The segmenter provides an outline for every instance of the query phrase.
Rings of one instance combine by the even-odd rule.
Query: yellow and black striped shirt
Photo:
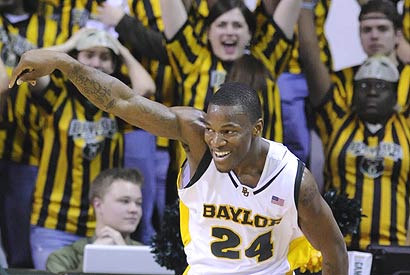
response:
[[[278,87],[275,81],[271,78],[266,78],[266,90],[261,91],[257,91],[262,105],[262,112],[264,123],[264,128],[262,132],[262,136],[267,139],[272,140],[278,142],[283,142],[283,134],[282,111],[280,105],[280,95]]]
[[[141,62],[144,67],[150,74],[154,80],[157,88],[154,99],[156,101],[164,104],[168,106],[173,106],[177,104],[177,84],[172,73],[172,68],[168,65],[163,64],[157,61],[142,57]],[[145,1],[139,0],[129,0],[131,15],[136,17],[143,25],[156,31],[162,32],[164,28],[161,16],[160,1],[156,0]],[[169,143],[168,139],[161,137],[157,137],[157,145],[161,147],[168,147]]]
[[[93,179],[104,169],[122,166],[123,156],[123,132],[121,122],[111,115],[98,109],[85,99],[71,83],[53,75],[51,83],[43,97],[37,99],[39,104],[45,112],[44,143],[39,171],[33,198],[33,206],[31,220],[32,224],[47,228],[60,230],[84,236],[91,236],[95,228],[95,221],[94,214],[88,199],[89,186]]]
[[[408,219],[410,212],[410,155],[410,131],[408,115],[402,112],[393,115],[381,129],[373,134],[351,109],[351,91],[345,90],[345,86],[337,81],[332,88],[325,102],[316,111],[316,124],[324,146],[325,160],[324,174],[326,188],[333,187],[342,192],[346,192],[350,198],[356,198],[361,204],[363,215],[358,233],[352,236],[348,236],[346,240],[351,249],[358,249],[365,250],[370,243],[376,243],[382,245],[405,245]]]
[[[59,24],[61,30],[58,36],[57,44],[63,43],[69,38],[77,31],[82,28],[86,26],[87,21],[90,19],[94,19],[97,12],[98,3],[94,0],[40,0],[39,3],[40,8],[40,12],[46,17],[55,21]]]
[[[0,130],[0,158],[9,160],[20,163],[34,165],[38,165],[40,156],[42,139],[41,134],[42,120],[35,105],[32,104],[32,97],[27,84],[23,84],[20,86],[16,86],[11,90],[6,102],[2,115],[3,126]],[[29,14],[27,19],[13,23],[8,20],[6,16],[0,14],[0,43],[1,57],[6,67],[9,74],[16,65],[20,57],[25,51],[40,47],[50,46],[55,44],[58,26],[54,21],[48,20],[35,14]]]
[[[178,32],[173,39],[167,42],[167,47],[175,76],[179,84],[179,89],[181,100],[180,104],[186,106],[192,106],[205,111],[210,98],[224,81],[230,64],[222,61],[212,54],[207,45],[202,43],[202,38],[197,36],[194,30],[195,26],[192,26],[188,20]],[[258,41],[252,47],[251,51],[254,56],[264,64],[271,74],[274,80],[282,72],[290,56],[292,44],[283,34],[272,20],[268,20],[269,23],[264,26],[264,36],[260,36]]]

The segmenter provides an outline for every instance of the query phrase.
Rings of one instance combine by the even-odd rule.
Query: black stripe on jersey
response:
[[[209,86],[208,84],[205,98],[205,102],[204,102],[202,107],[204,112],[206,112],[208,105],[214,93],[214,86],[213,88],[210,84]],[[218,61],[217,57],[213,55],[212,56],[211,68],[210,66],[209,71],[211,73],[215,70],[217,69]],[[199,76],[197,80],[198,83],[200,79],[202,79],[203,78],[199,75]],[[196,98],[196,94],[194,95],[193,93],[193,99]],[[198,90],[195,86],[195,90],[192,91],[196,91]],[[208,76],[211,78],[211,75]],[[191,106],[193,106],[192,104]]]
[[[332,106],[332,110],[336,113],[338,118],[339,118],[343,117],[346,113],[344,109],[342,109],[338,104],[337,106],[336,102],[333,102]],[[334,122],[331,121],[327,121],[331,124]]]
[[[54,178],[56,177],[56,173],[57,163],[55,162],[50,162],[47,172],[47,176],[42,197],[42,204],[39,215],[39,219],[37,223],[38,226],[44,227],[46,218],[48,217],[48,210],[51,196],[53,192]],[[56,137],[53,144],[52,149],[50,156],[50,159],[57,159],[60,151],[59,135],[56,131]],[[53,128],[58,128],[58,121],[54,120]]]
[[[327,162],[328,170],[331,171],[337,169],[341,181],[340,192],[344,193],[346,189],[347,183],[345,179],[346,171],[346,160],[343,158],[339,158],[336,167],[331,167],[332,163]],[[346,141],[342,143],[343,147],[338,144],[339,139],[335,139],[332,144],[328,144],[330,149],[328,155],[332,155],[332,151],[339,150],[339,155],[345,156],[347,154],[340,152],[346,152],[349,144],[351,143],[358,129],[356,126],[350,134]],[[350,116],[349,118],[345,120],[343,124],[339,129],[335,136],[340,136],[345,130],[351,124],[354,119],[354,116]],[[358,163],[355,163],[356,169],[358,169]]]
[[[64,187],[64,191],[61,203],[60,211],[59,209],[58,214],[58,220],[56,228],[59,230],[65,231],[66,227],[67,217],[70,203],[70,199],[72,196],[72,186],[73,180],[71,171],[73,171],[72,162],[73,164],[72,154],[68,153],[73,151],[75,147],[73,139],[67,139],[67,150],[66,154],[68,167],[67,168],[66,182]],[[71,107],[73,115],[72,120],[77,119],[76,113],[74,109],[74,100],[71,100]],[[65,108],[60,108],[56,121],[60,121]],[[60,135],[59,131],[56,135]],[[59,128],[54,128],[57,129]]]
[[[74,16],[72,16],[73,9],[76,8],[76,1],[78,0],[71,0],[70,9],[69,15],[68,26],[63,26],[63,28],[68,28],[67,39],[73,34],[73,30],[74,22],[73,24],[74,18]],[[60,23],[61,25],[61,22]]]
[[[87,0],[87,2],[85,6],[85,8],[91,15],[93,3],[93,0]]]
[[[139,16],[137,12],[137,2],[140,0],[133,0],[133,1],[131,5],[131,9],[134,13],[136,18],[140,18],[137,16]]]
[[[82,180],[81,189],[82,187],[80,198],[81,203],[80,204],[80,212],[77,224],[77,229],[76,234],[81,236],[85,236],[87,231],[88,210],[90,205],[89,202],[88,197],[90,182],[90,161],[83,159],[83,169]],[[90,119],[91,118],[86,118],[87,121],[93,121],[88,119]]]
[[[194,63],[197,57],[191,50],[189,46],[192,43],[188,43],[186,35],[184,35],[184,31],[187,31],[188,28],[193,33],[193,29],[191,25],[190,27],[188,20],[173,37],[168,41],[171,42],[175,40],[178,40],[183,52],[190,63]]]
[[[88,198],[89,189],[91,178],[90,173],[91,169],[90,167],[91,161],[83,159],[82,163],[83,169],[81,190],[80,201],[80,212],[77,225],[77,229],[76,234],[83,236],[86,235],[88,215],[89,206],[90,206]],[[94,121],[94,116],[97,110],[87,111],[87,108],[85,108],[85,120],[88,121]],[[107,150],[106,146],[108,145],[107,138],[104,138],[104,146],[103,151]],[[105,159],[102,157],[101,161],[104,162],[108,165],[109,163],[109,158]],[[104,170],[100,163],[101,171]],[[104,152],[102,152],[100,156],[104,156]],[[105,118],[105,115],[101,116]],[[84,108],[82,105],[81,108]],[[75,92],[78,93],[78,91]]]
[[[264,185],[259,189],[253,192],[254,195],[256,195],[264,190],[277,178],[279,174],[283,171],[287,164],[285,164],[277,174],[273,176],[271,180],[270,180]]]
[[[381,181],[381,177],[379,177],[375,179],[374,180],[373,202],[372,209],[371,225],[370,236],[370,242],[373,243],[379,243],[380,235],[380,219],[381,207],[382,193],[381,186],[382,182]]]
[[[194,175],[190,180],[188,184],[187,184],[185,188],[187,188],[191,186],[197,181],[198,181],[201,176],[202,176],[209,166],[212,160],[212,156],[209,150],[210,149],[207,149],[199,164],[197,169],[196,170]]]
[[[32,141],[28,133],[27,133],[29,129],[38,131],[37,130],[39,129],[34,129],[30,121],[30,116],[25,114],[22,118],[23,126],[24,124],[24,129],[27,129],[26,134],[24,134],[24,139],[22,143],[23,151],[24,152],[32,152],[33,150]],[[31,103],[31,95],[27,95],[29,96],[26,98],[27,102],[24,107],[24,113],[26,114],[30,114],[34,116],[33,112],[30,111]],[[23,163],[29,163],[29,160],[30,154],[24,154],[23,153],[22,158]],[[39,133],[38,137],[40,138],[41,135]],[[16,105],[18,101],[15,101]],[[38,116],[38,113],[35,114]]]
[[[155,14],[152,7],[151,0],[143,0],[144,9],[146,14],[147,20],[148,18],[148,23],[150,27],[151,28],[157,31],[159,31],[159,29],[157,25]]]
[[[296,209],[298,209],[298,201],[300,190],[303,174],[305,168],[305,164],[300,160],[298,158],[298,166],[296,175],[295,179],[294,192],[294,199],[295,201]]]
[[[20,36],[26,39],[26,41],[28,36],[27,33],[28,26],[32,21],[32,17],[33,19],[34,14],[30,14],[30,18],[19,23],[17,29],[18,27],[18,32],[19,36]],[[7,19],[7,23],[13,25],[13,26],[17,26],[18,25],[11,24]]]
[[[41,16],[39,16],[38,19],[38,27],[37,32],[38,30],[38,36],[36,44],[38,48],[42,48],[43,47],[46,24],[45,18]]]
[[[363,173],[360,173],[356,172],[356,182],[355,195],[354,199],[356,199],[362,206],[363,189],[363,185],[364,177]],[[357,234],[353,234],[351,243],[350,247],[353,249],[359,249],[360,231],[361,233],[360,227],[360,225],[357,229]],[[340,171],[339,176],[340,179],[344,179],[346,175],[341,173],[345,173],[345,169],[346,165],[344,158],[342,163],[340,163],[339,168],[343,167],[342,171]],[[356,160],[355,167],[356,171],[360,171],[360,162],[362,158],[358,157]],[[347,185],[346,180],[342,180],[341,190],[339,191],[345,192],[346,186]],[[352,134],[349,138],[349,140],[344,144],[350,144],[354,133],[352,133]],[[343,148],[344,152],[346,149],[347,148]],[[343,153],[343,156],[347,154]]]
[[[274,52],[274,49],[279,42],[281,37],[277,35],[277,32],[280,32],[280,29],[276,24],[272,18],[267,19],[269,20],[274,27],[275,29],[275,33],[274,33],[272,38],[273,38],[272,42],[268,43],[267,47],[263,50],[263,54],[266,56],[270,56],[271,53]],[[262,31],[265,33],[268,31],[269,24],[265,24]],[[282,34],[281,34],[281,35],[285,36]]]
[[[397,218],[400,213],[398,215],[397,210],[397,188],[398,184],[400,181],[400,171],[402,170],[401,165],[402,167],[402,162],[403,161],[399,160],[395,162],[392,169],[391,184],[391,217],[390,224],[396,226],[390,226],[390,241],[392,245],[398,245],[398,238],[397,234],[398,220]],[[400,144],[397,131],[396,132],[396,128],[393,128],[392,139],[393,139],[393,143],[398,144]],[[405,205],[408,206],[407,202]]]
[[[290,56],[292,52],[290,48],[289,50],[284,51],[280,58],[279,58],[275,64],[275,68],[274,71],[276,74],[276,79],[278,75],[284,71],[288,63],[287,61],[290,59]]]
[[[314,108],[314,113],[315,117],[320,117],[324,122],[325,132],[327,135],[330,131],[331,133],[332,125],[332,124],[328,115],[325,109],[320,107],[324,104],[324,103],[329,101],[333,90],[333,84],[329,89],[329,90],[324,97],[321,102],[320,105]],[[316,127],[318,132],[320,132],[320,130],[317,126],[317,124],[315,124],[315,128]]]
[[[195,106],[195,100],[197,96],[198,86],[201,79],[200,74],[192,85],[190,89],[191,93],[190,98],[190,102],[189,100],[188,106]],[[209,70],[211,72],[215,65],[213,63],[212,66]],[[182,98],[182,100],[184,100],[185,96],[185,93],[184,95]],[[184,91],[185,92],[183,85],[182,86],[182,87]],[[182,105],[185,105],[183,101],[182,103]],[[203,108],[204,111],[207,111],[205,110],[207,109]],[[208,90],[207,93],[208,95]],[[202,90],[201,91],[202,93]]]
[[[155,101],[156,101],[160,103],[164,103],[164,93],[167,92],[162,90],[164,86],[164,79],[166,71],[166,67],[164,65],[160,64],[159,64],[156,72],[155,83],[157,88],[155,94]]]

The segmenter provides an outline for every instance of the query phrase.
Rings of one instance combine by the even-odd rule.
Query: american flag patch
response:
[[[284,204],[284,199],[278,197],[274,195],[273,195],[271,199],[271,203],[274,204],[281,206],[285,205]]]

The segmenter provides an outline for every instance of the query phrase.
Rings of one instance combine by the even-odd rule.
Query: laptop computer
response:
[[[147,246],[130,246],[108,245],[99,245],[87,244],[84,249],[83,270],[84,273],[127,274],[153,274],[157,275],[168,274],[175,274],[174,271],[162,267],[155,261],[153,252],[151,254],[151,247]]]

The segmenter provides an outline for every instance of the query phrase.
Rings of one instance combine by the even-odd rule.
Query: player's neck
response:
[[[261,138],[257,138],[249,151],[248,155],[246,157],[238,167],[234,169],[234,171],[241,183],[247,186],[252,187],[256,187],[262,174],[265,164],[267,154],[269,150],[269,144]]]

